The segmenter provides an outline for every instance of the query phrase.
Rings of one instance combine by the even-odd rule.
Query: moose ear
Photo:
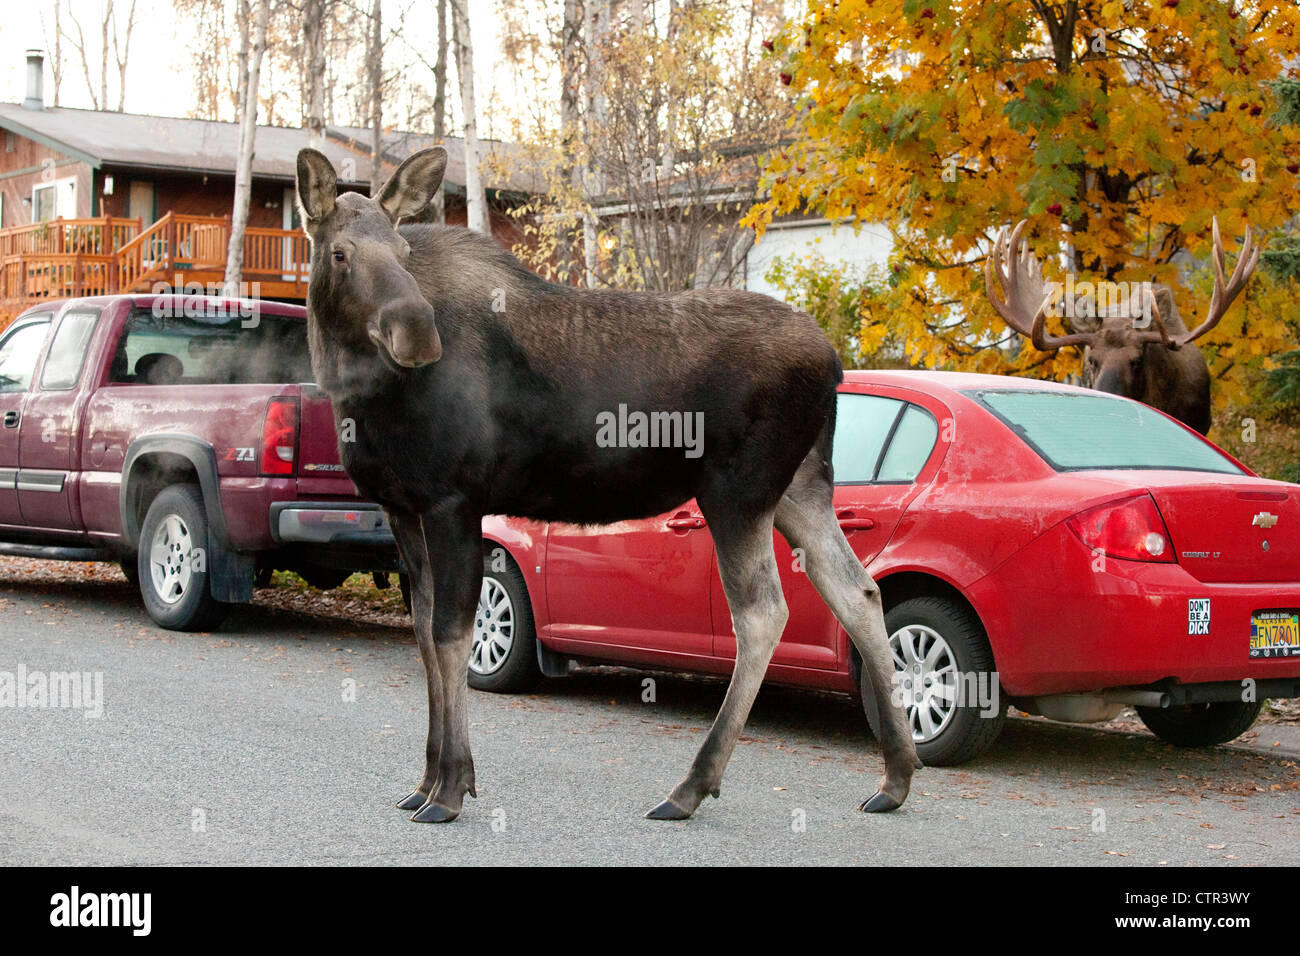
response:
[[[393,174],[378,195],[378,203],[393,222],[415,215],[431,201],[441,186],[448,159],[447,150],[441,146],[435,146],[418,152],[407,158]]]
[[[337,193],[337,177],[334,169],[327,157],[317,150],[305,148],[298,153],[296,168],[296,198],[304,228],[309,236],[314,234],[317,227],[334,210]]]

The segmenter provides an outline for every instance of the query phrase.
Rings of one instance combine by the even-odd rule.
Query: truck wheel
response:
[[[884,615],[895,669],[899,676],[894,692],[902,695],[918,756],[928,766],[958,765],[972,759],[991,747],[1005,721],[1007,701],[1002,697],[991,650],[982,625],[972,611],[944,597],[926,596],[902,601]],[[872,691],[864,673],[860,679],[860,690],[868,721],[879,739]]]
[[[1238,737],[1252,726],[1259,714],[1263,700],[1252,702],[1223,702],[1192,704],[1165,708],[1135,707],[1136,711],[1143,722],[1153,733],[1170,744],[1181,747],[1205,747],[1228,742]]]
[[[490,557],[485,557],[485,568],[479,603],[475,616],[474,635],[469,664],[468,682],[471,687],[481,690],[499,692],[519,692],[536,684],[541,676],[537,655],[535,627],[526,585],[522,575],[514,565],[509,563],[504,571],[492,571]]]
[[[208,630],[219,624],[228,613],[229,605],[216,601],[211,595],[208,566],[209,548],[208,524],[199,487],[186,484],[167,487],[151,503],[142,526],[137,565],[141,592],[146,609],[152,619],[162,627],[172,630],[189,631]]]

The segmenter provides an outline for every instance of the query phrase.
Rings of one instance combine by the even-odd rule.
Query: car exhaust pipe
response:
[[[1118,703],[1133,706],[1139,706],[1164,709],[1169,707],[1173,701],[1170,694],[1166,692],[1143,690],[1130,690],[1120,689],[1116,690],[1105,691],[1102,696],[1107,702]]]

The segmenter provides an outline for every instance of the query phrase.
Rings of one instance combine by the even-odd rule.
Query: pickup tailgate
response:
[[[329,400],[319,388],[311,385],[301,385],[301,417],[300,421],[298,483],[299,496],[303,498],[357,497],[358,491],[341,466],[332,407]]]

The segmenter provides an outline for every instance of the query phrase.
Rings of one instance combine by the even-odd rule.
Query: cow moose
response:
[[[760,294],[722,288],[668,294],[586,290],[545,282],[489,237],[459,228],[412,222],[441,185],[448,154],[436,146],[406,159],[374,198],[337,192],[335,170],[322,153],[306,148],[297,157],[297,198],[312,247],[308,299],[309,346],[316,381],[333,402],[343,465],[362,494],[384,505],[411,581],[413,625],[427,676],[429,724],[424,775],[415,791],[396,804],[418,822],[451,822],[477,789],[468,733],[467,668],[483,571],[482,517],[497,514],[592,525],[654,516],[695,497],[710,529],[738,643],[736,664],[721,708],[686,777],[646,817],[687,819],[709,793],[717,797],[725,768],[788,618],[773,549],[773,527],[804,554],[810,580],[851,637],[880,709],[885,773],[877,791],[858,807],[865,812],[891,811],[903,804],[919,761],[895,685],[879,590],[846,541],[832,508],[832,441],[841,364],[813,319]],[[703,454],[664,447],[602,447],[596,443],[598,416],[622,405],[645,411],[703,415]]]
[[[1022,237],[1028,220],[1021,221],[1010,234],[1002,228],[985,263],[985,287],[988,300],[1011,328],[1030,339],[1035,347],[1046,352],[1073,345],[1084,347],[1083,382],[1088,387],[1142,401],[1174,417],[1204,435],[1211,426],[1210,374],[1203,354],[1193,342],[1216,326],[1255,270],[1260,251],[1254,244],[1249,226],[1245,230],[1241,251],[1230,279],[1225,283],[1224,252],[1216,218],[1213,222],[1214,290],[1205,320],[1189,332],[1176,307],[1171,289],[1164,285],[1152,285],[1143,309],[1149,308],[1150,328],[1137,328],[1134,302],[1095,303],[1095,308],[1075,309],[1074,332],[1057,336],[1045,331],[1045,316],[1055,297],[1043,279],[1040,264]]]

